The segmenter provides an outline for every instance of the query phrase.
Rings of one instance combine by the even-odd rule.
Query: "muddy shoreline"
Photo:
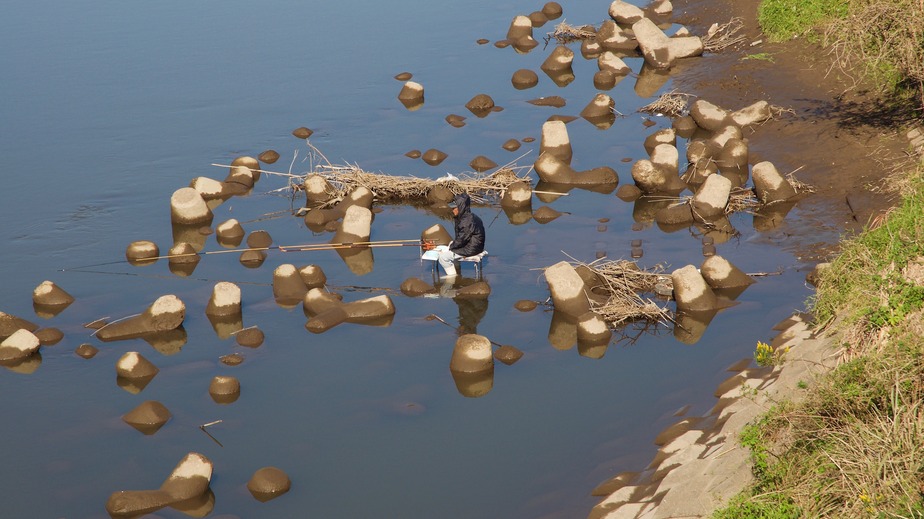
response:
[[[779,227],[761,236],[791,252],[799,262],[794,268],[807,273],[834,254],[842,237],[856,232],[897,202],[897,193],[886,190],[885,179],[907,156],[908,142],[901,131],[901,121],[872,115],[876,95],[833,67],[829,53],[806,41],[768,42],[756,22],[759,0],[682,0],[675,3],[675,20],[697,34],[705,33],[713,23],[724,23],[735,16],[743,20],[746,44],[679,64],[672,74],[676,90],[733,109],[764,99],[788,112],[752,129],[748,136],[751,163],[772,159],[782,173],[796,171],[797,178],[814,186],[817,192],[795,206],[800,218],[785,218]],[[648,467],[635,467],[640,472],[623,472],[600,484],[592,494],[606,497],[588,515],[592,518],[706,516],[745,488],[752,477],[748,450],[736,441],[741,429],[779,399],[799,399],[799,381],[809,381],[834,365],[830,355],[832,339],[817,336],[808,314],[797,314],[774,327],[773,346],[793,348],[784,368],[756,368],[748,357],[728,368],[733,374],[716,389],[717,404],[707,415],[683,417],[653,440],[661,448]],[[770,55],[771,60],[747,58],[755,54]]]

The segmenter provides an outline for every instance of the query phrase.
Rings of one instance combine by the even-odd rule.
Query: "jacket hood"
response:
[[[465,213],[469,211],[470,207],[470,199],[469,195],[462,193],[464,194],[459,194],[454,197],[453,202],[459,210],[460,215]]]

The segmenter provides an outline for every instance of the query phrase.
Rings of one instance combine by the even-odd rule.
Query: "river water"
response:
[[[341,517],[568,518],[585,516],[597,501],[591,489],[622,470],[642,470],[657,450],[651,441],[687,405],[689,414],[707,413],[728,366],[743,358],[808,296],[799,263],[772,232],[757,232],[749,214],[731,217],[739,236],[717,245],[718,252],[749,273],[784,270],[782,275],[761,278],[715,319],[694,345],[676,340],[669,328],[612,344],[599,360],[549,344],[550,311],[518,312],[513,305],[520,299],[545,300],[549,293],[539,270],[563,260],[593,261],[599,252],[628,259],[632,240],[643,240],[642,267],[664,264],[669,270],[703,262],[701,233],[694,228],[668,233],[633,216],[634,206],[608,193],[575,190],[548,205],[567,214],[550,223],[513,225],[499,208],[476,207],[488,228],[486,278],[493,289],[487,307],[475,311],[477,333],[525,351],[514,366],[497,365],[491,391],[480,399],[461,396],[447,368],[456,332],[424,316],[435,313],[453,324],[472,312],[450,299],[407,298],[396,289],[407,277],[431,278],[412,248],[376,249],[374,271],[357,277],[334,252],[272,253],[260,269],[243,268],[234,254],[206,256],[190,276],[173,275],[164,261],[140,269],[121,263],[127,243],[146,238],[168,251],[173,239],[169,216],[169,195],[198,176],[222,179],[227,170],[209,165],[275,148],[283,158],[266,169],[304,173],[317,159],[290,131],[303,125],[315,130],[309,142],[335,164],[357,164],[366,170],[431,178],[468,171],[476,154],[526,167],[536,158],[541,124],[552,114],[576,115],[594,96],[595,62],[575,58],[575,82],[559,88],[538,69],[553,46],[522,54],[475,41],[504,39],[511,18],[540,9],[541,3],[479,0],[454,4],[407,0],[393,2],[223,1],[132,3],[103,0],[87,3],[42,0],[7,6],[0,27],[1,150],[7,164],[0,199],[0,310],[65,332],[62,342],[42,349],[41,364],[27,370],[0,370],[0,437],[4,441],[3,517],[106,518],[105,500],[115,490],[156,488],[186,452],[202,452],[215,464],[213,517]],[[306,331],[303,310],[276,305],[271,286],[273,268],[284,263],[319,265],[346,300],[390,293],[398,312],[388,328],[343,324],[318,336]],[[654,98],[640,96],[631,75],[609,92],[622,116],[606,131],[578,119],[568,125],[578,171],[604,165],[617,168],[621,183],[631,182],[629,159],[645,158],[642,139],[671,121],[635,112]],[[278,244],[324,242],[331,236],[312,233],[291,211],[304,202],[274,191],[287,186],[283,178],[265,175],[250,196],[230,200],[215,210],[215,223],[236,217],[248,231],[266,229]],[[187,304],[184,345],[160,352],[141,340],[101,343],[82,325],[102,317],[115,319],[139,312],[163,294],[175,294]],[[244,348],[213,328],[203,312],[213,286],[224,279],[242,286],[245,326],[259,325],[267,337],[260,349]],[[409,239],[440,220],[429,211],[386,205],[373,223],[373,240]],[[116,385],[114,363],[125,351],[139,351],[162,370],[142,392],[134,395]],[[294,482],[290,493],[264,504],[252,498],[244,486],[252,473],[264,465],[282,468]],[[145,436],[122,422],[121,416],[145,400],[160,400],[174,415],[155,435]],[[47,278],[78,299],[58,316],[37,316],[30,292]],[[206,393],[210,379],[217,374],[239,377],[243,395],[231,405],[217,405]],[[426,87],[426,103],[410,112],[395,99],[402,85],[392,77],[405,70]],[[562,2],[569,24],[598,23],[606,18],[607,2]],[[489,93],[504,110],[480,119],[467,112],[463,104],[478,93]],[[539,86],[521,92],[510,85],[511,74],[522,67],[539,72]],[[403,156],[408,149],[448,152],[446,161],[435,168]],[[532,106],[527,99],[559,94],[569,102],[561,109]],[[512,154],[500,147],[507,139],[537,138]],[[241,366],[223,366],[217,358],[233,351],[246,356]],[[87,341],[102,350],[86,361],[73,350]],[[465,127],[453,128],[443,120],[451,113],[468,116]],[[212,440],[198,426],[218,420]],[[168,507],[156,517],[186,517]],[[534,31],[539,40],[557,21]],[[203,250],[220,250],[211,235]],[[642,59],[625,60],[638,73]],[[653,95],[671,90],[669,79]]]

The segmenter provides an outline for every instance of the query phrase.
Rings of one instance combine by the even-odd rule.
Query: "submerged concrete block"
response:
[[[33,290],[33,303],[37,305],[48,306],[66,306],[74,302],[74,297],[58,286],[53,281],[45,280]]]
[[[474,373],[494,370],[494,366],[492,350],[490,340],[483,336],[475,334],[465,334],[458,338],[454,347],[450,363],[450,370],[455,372]]]
[[[584,281],[569,263],[563,261],[545,269],[545,276],[548,284],[555,309],[564,314],[576,318],[590,311],[590,305],[585,291],[586,287]]]
[[[696,267],[692,265],[688,265],[680,269],[675,270],[671,275],[674,292],[674,298],[676,302],[678,311],[706,311],[718,308],[718,299]]]
[[[573,154],[567,128],[565,123],[561,121],[546,121],[542,126],[540,142],[540,156],[547,154],[553,155],[566,165],[570,165]]]
[[[703,42],[699,37],[691,36],[668,38],[654,22],[647,18],[642,18],[632,24],[632,29],[647,64],[656,68],[663,69],[670,68],[677,59],[701,55],[703,51]]]
[[[774,165],[768,161],[763,161],[753,166],[752,171],[752,177],[757,198],[764,204],[782,201],[792,198],[797,194],[794,188],[784,176],[779,173]]]
[[[756,282],[755,280],[730,262],[717,254],[704,260],[701,266],[700,270],[703,277],[710,286],[715,289],[733,288],[748,286]]]
[[[203,198],[198,191],[189,187],[177,189],[171,197],[170,203],[171,207],[171,220],[173,223],[186,225],[195,224],[207,225],[211,223],[213,216],[211,211]]]
[[[130,317],[126,319],[108,324],[97,331],[97,337],[104,341],[112,341],[139,337],[177,329],[182,323],[185,317],[185,306],[181,300],[174,295],[166,295],[159,298],[140,315]]]
[[[248,489],[255,499],[262,502],[266,502],[287,492],[291,487],[291,482],[287,474],[283,471],[275,467],[263,467],[255,472],[250,479],[247,484]]]
[[[30,331],[24,328],[20,328],[4,339],[0,344],[0,362],[15,362],[26,358],[32,355],[38,351],[40,347],[40,341],[38,337]]]

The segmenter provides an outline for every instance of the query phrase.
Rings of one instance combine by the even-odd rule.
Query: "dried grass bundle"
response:
[[[593,25],[574,26],[567,24],[564,20],[555,27],[553,32],[548,33],[544,39],[546,45],[553,39],[559,43],[564,44],[587,39],[592,39],[596,37],[596,31]]]
[[[671,92],[665,93],[660,96],[653,102],[638,109],[638,112],[646,113],[654,115],[663,115],[671,117],[678,117],[688,114],[688,99],[694,95],[679,92],[672,90]]]
[[[673,321],[671,313],[651,300],[641,297],[639,293],[654,292],[656,285],[670,279],[662,274],[663,267],[658,265],[649,270],[642,270],[634,261],[619,259],[621,260],[599,260],[589,264],[579,263],[595,274],[599,284],[590,288],[595,294],[605,296],[606,300],[601,303],[591,299],[592,309],[613,327],[619,327],[634,321],[643,321],[666,324]]]
[[[743,43],[746,39],[745,34],[738,34],[743,30],[744,26],[742,19],[737,17],[724,24],[713,24],[709,29],[706,35],[702,38],[703,46],[705,52],[718,52],[730,47]]]
[[[506,188],[519,180],[530,184],[530,178],[518,175],[518,171],[526,167],[504,166],[489,174],[475,173],[450,174],[438,179],[430,179],[411,176],[397,176],[367,172],[357,166],[319,165],[310,174],[318,174],[325,178],[335,189],[331,199],[323,206],[333,206],[354,189],[361,186],[370,190],[378,201],[385,203],[400,201],[404,202],[425,200],[429,191],[435,186],[443,186],[455,194],[467,193],[475,203],[489,203],[498,199]]]

